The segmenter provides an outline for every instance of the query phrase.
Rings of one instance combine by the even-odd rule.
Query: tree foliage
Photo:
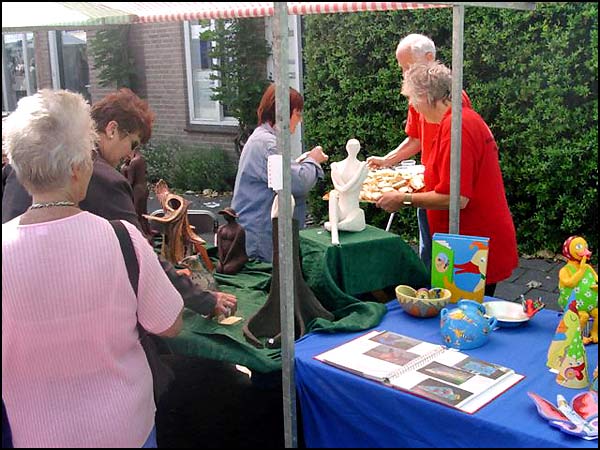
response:
[[[97,31],[94,37],[89,40],[89,50],[93,58],[94,64],[94,69],[98,70],[98,77],[100,86],[107,87],[113,86],[118,88],[125,87],[135,90],[135,67],[133,58],[129,54],[128,40],[129,34],[129,26],[121,26]]]
[[[256,110],[268,82],[265,66],[265,62],[270,53],[270,48],[264,36],[264,18],[244,18],[238,19],[215,21],[214,29],[202,33],[202,40],[210,40],[215,43],[209,56],[217,61],[213,66],[215,72],[211,79],[219,81],[219,85],[213,88],[214,94],[211,99],[220,101],[227,109],[227,115],[234,117],[238,120],[240,130],[235,144],[239,155],[245,142],[257,125],[257,117]]]
[[[598,175],[597,109],[598,55],[598,6],[592,3],[536,3],[536,11],[466,7],[464,30],[464,86],[477,110],[489,125],[499,146],[502,169],[509,203],[517,231],[518,244],[522,252],[531,253],[546,249],[558,253],[565,238],[573,234],[582,234],[594,250],[598,251],[598,208],[597,197]],[[406,137],[404,131],[408,103],[400,94],[402,78],[394,56],[397,42],[408,33],[421,33],[432,37],[438,49],[437,59],[450,66],[452,53],[452,9],[448,9],[306,16],[305,21],[305,132],[307,141],[321,143],[332,161],[343,159],[346,140],[355,136],[362,144],[361,156],[382,155],[392,150]],[[403,210],[397,214],[392,230],[401,233],[407,240],[417,240],[415,211]],[[324,220],[328,206],[320,197],[332,184],[324,181],[311,196],[311,210],[317,220]],[[370,205],[366,210],[369,223],[384,227],[388,215]]]

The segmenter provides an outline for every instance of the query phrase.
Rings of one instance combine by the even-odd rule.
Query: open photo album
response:
[[[423,398],[472,414],[514,385],[524,378],[512,369],[478,359],[456,350],[388,331],[372,331],[330,350],[315,356],[316,359],[341,369]]]

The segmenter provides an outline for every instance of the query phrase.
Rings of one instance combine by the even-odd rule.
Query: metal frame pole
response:
[[[294,374],[294,287],[292,233],[291,176],[291,155],[289,123],[290,119],[289,91],[288,42],[288,15],[287,2],[274,2],[273,34],[274,58],[274,69],[276,84],[276,127],[277,147],[282,157],[283,190],[278,191],[278,204],[279,216],[278,223],[280,275],[280,290],[281,308],[280,313],[282,337],[281,345],[282,355],[282,379],[283,401],[284,430],[285,444],[286,448],[297,448],[297,426],[295,380]]]
[[[449,233],[455,234],[459,234],[460,206],[460,177],[461,155],[462,133],[462,95],[463,73],[464,7],[456,4],[453,8],[453,29],[452,64],[452,105],[451,128],[451,147],[450,170],[450,194],[449,217]]]

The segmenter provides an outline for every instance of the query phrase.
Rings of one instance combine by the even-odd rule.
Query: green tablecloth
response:
[[[305,277],[319,298],[319,291],[334,292],[340,291],[351,296],[374,291],[401,284],[407,284],[416,288],[429,286],[429,277],[424,265],[413,250],[407,245],[401,237],[372,226],[367,225],[366,229],[360,232],[340,232],[340,246],[331,245],[331,234],[322,228],[307,229],[300,231],[300,245]]]
[[[279,350],[265,349],[258,349],[246,342],[242,332],[242,326],[265,302],[269,292],[272,268],[270,264],[254,262],[249,262],[242,271],[234,276],[221,274],[214,274],[221,291],[236,294],[238,301],[238,310],[236,314],[245,320],[229,326],[219,325],[216,321],[205,318],[189,310],[184,309],[184,327],[179,336],[165,340],[174,353],[226,361],[244,366],[263,373],[281,369],[281,356]]]
[[[242,332],[243,325],[266,301],[269,294],[272,265],[251,261],[236,275],[215,274],[215,278],[219,284],[219,290],[237,295],[238,311],[236,315],[243,317],[244,321],[228,326],[220,325],[193,312],[186,309],[183,318],[183,330],[179,336],[165,340],[174,353],[225,361],[245,366],[255,371],[263,373],[281,369],[281,350],[258,349],[247,342]],[[304,277],[319,300],[335,317],[334,321],[316,319],[307,325],[307,331],[318,331],[327,332],[364,330],[375,326],[381,321],[386,310],[385,305],[372,302],[363,302],[335,288],[335,284],[331,283],[328,290],[321,285],[322,278],[316,278],[310,274],[320,265],[326,265],[320,260],[317,252],[312,252],[307,262],[308,272],[304,271]],[[319,256],[324,259],[325,254]],[[312,282],[317,283],[314,287]]]

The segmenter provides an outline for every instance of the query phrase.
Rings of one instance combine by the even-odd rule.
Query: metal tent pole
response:
[[[449,217],[449,233],[458,234],[459,230],[460,204],[460,174],[462,131],[462,93],[463,69],[464,6],[460,5],[453,5],[453,34],[452,57],[452,105],[451,128],[451,147],[450,170],[450,194]]]
[[[274,69],[276,84],[276,133],[278,151],[282,154],[283,189],[278,192],[279,227],[278,228],[280,264],[280,290],[281,308],[280,313],[282,337],[281,343],[282,357],[282,378],[284,429],[285,444],[286,448],[297,448],[297,426],[294,369],[294,290],[292,234],[291,175],[291,155],[289,121],[290,123],[288,48],[288,15],[287,2],[274,2],[273,35],[274,59]]]

